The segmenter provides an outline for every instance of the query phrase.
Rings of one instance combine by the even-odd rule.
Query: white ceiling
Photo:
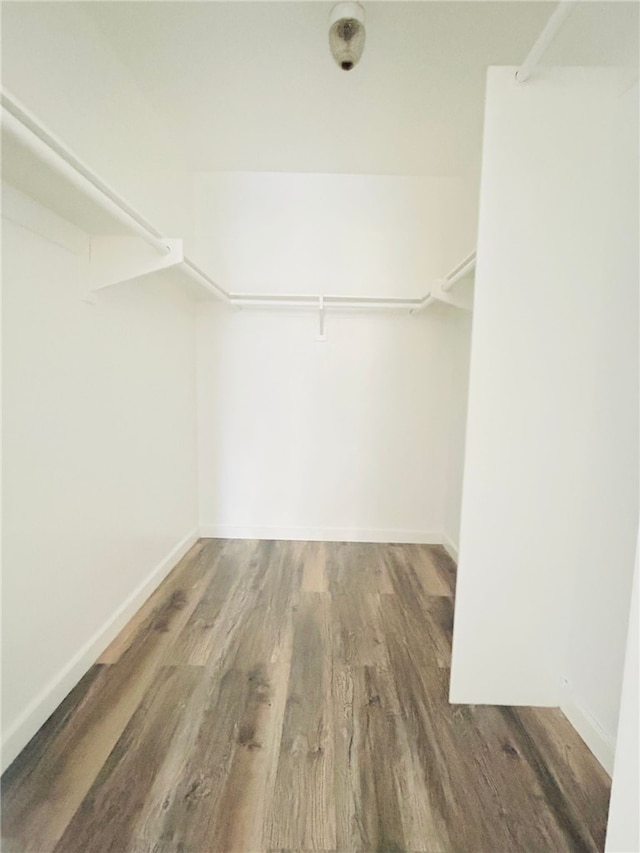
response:
[[[347,74],[333,64],[327,45],[328,15],[334,3],[314,2],[100,2],[76,4],[94,22],[174,134],[191,168],[198,170],[248,170],[423,175],[477,174],[480,156],[485,70],[490,65],[520,65],[556,5],[551,2],[365,2],[367,41],[362,62]],[[550,51],[547,60],[564,64],[638,63],[638,3],[586,2],[578,4]]]

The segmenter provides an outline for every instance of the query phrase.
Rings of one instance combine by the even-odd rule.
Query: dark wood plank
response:
[[[201,670],[201,685],[191,699],[188,718],[158,784],[149,796],[138,831],[138,837],[160,838],[165,843],[181,844],[200,850],[253,850],[261,847],[265,811],[273,790],[291,656],[293,608],[301,578],[301,568],[292,559],[292,551],[283,543],[263,543],[252,551],[252,561],[245,561],[247,603],[238,610],[225,613],[230,619],[227,639]]]
[[[294,619],[293,653],[274,794],[267,818],[266,847],[335,849],[335,804],[333,782],[333,725],[331,695],[331,679],[330,598],[322,593],[302,593]]]
[[[326,569],[329,592],[334,595],[347,594],[385,594],[393,591],[387,574],[384,560],[379,545],[370,543],[326,543]]]
[[[587,814],[569,810],[563,789],[545,776],[543,764],[530,749],[523,732],[497,707],[452,705],[447,702],[448,671],[434,666],[433,656],[413,643],[414,636],[402,633],[411,622],[396,601],[384,599],[385,620],[388,627],[387,644],[398,695],[406,716],[412,747],[418,755],[440,828],[445,826],[453,849],[488,850],[596,851],[599,847],[591,832],[580,826]]]
[[[99,853],[120,853],[127,850],[136,834],[139,817],[156,776],[167,756],[168,746],[178,730],[190,695],[198,684],[200,673],[189,667],[165,667],[160,669],[138,708],[102,768],[90,790],[65,831],[56,849],[56,853],[84,853],[89,850]]]
[[[337,842],[339,850],[390,850],[423,849],[435,853],[445,850],[444,835],[437,826],[431,806],[429,794],[410,746],[408,734],[391,673],[374,667],[343,668],[339,666],[334,669],[334,698],[336,737],[335,768]]]
[[[189,551],[157,589],[152,594],[98,659],[97,663],[108,664],[117,663],[121,656],[137,641],[141,640],[150,624],[161,630],[163,621],[167,618],[167,610],[168,602],[179,603],[184,596],[186,587],[199,582],[204,567],[209,575],[214,570],[218,551],[221,546],[219,540],[199,540]]]
[[[384,628],[381,614],[380,595],[370,593],[352,594],[331,596],[331,624],[334,662],[341,661],[354,667],[368,665],[383,667],[389,666],[384,637]]]
[[[386,552],[388,570],[399,608],[391,601],[390,606],[398,617],[398,629],[411,638],[410,649],[416,649],[423,658],[423,651],[427,651],[430,661],[441,667],[450,667],[453,624],[453,601],[446,596],[428,596],[413,563],[407,559],[403,546],[397,546]],[[384,606],[388,603],[382,599]]]
[[[255,580],[254,576],[264,562],[260,560],[259,545],[256,541],[228,540],[218,547],[214,569],[210,573],[208,585],[191,618],[173,644],[169,654],[170,665],[204,665],[225,646],[239,613],[253,600],[251,583]]]
[[[412,567],[419,579],[427,596],[441,596],[452,597],[453,591],[450,577],[444,569],[437,552],[437,546],[418,545],[414,544],[400,546],[404,555],[406,563]]]
[[[434,564],[441,578],[448,585],[451,597],[455,596],[457,569],[456,564],[442,545],[433,545],[431,546],[426,546],[430,557]]]

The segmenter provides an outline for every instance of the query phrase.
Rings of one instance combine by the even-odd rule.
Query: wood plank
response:
[[[326,544],[322,542],[310,542],[305,544],[305,549],[302,555],[304,567],[304,571],[302,583],[302,590],[306,592],[317,592],[321,593],[328,592],[328,580],[326,570],[326,563],[327,557],[326,548]]]
[[[205,563],[208,572],[214,571],[216,553],[219,547],[219,540],[198,540],[141,607],[98,659],[97,663],[110,665],[117,662],[125,651],[131,646],[139,632],[147,621],[153,620],[155,615],[162,612],[166,601],[174,593],[178,593],[185,585],[196,582],[199,576],[198,565]],[[195,577],[191,577],[195,571]]]
[[[103,838],[99,845],[100,853],[120,853],[127,850],[137,828],[137,821],[155,777],[166,757],[168,747],[180,724],[189,697],[199,682],[199,672],[189,667],[164,667],[159,670],[153,683],[103,766],[94,783],[62,836],[55,853],[84,853],[97,848],[96,839]],[[109,827],[108,838],[104,832],[104,827]]]
[[[172,665],[204,666],[226,643],[237,617],[252,599],[251,580],[264,562],[261,558],[259,544],[253,540],[226,540],[222,544],[216,560],[215,571],[210,574],[208,585],[191,618],[173,644],[167,661]],[[264,543],[267,551],[270,543]]]
[[[291,656],[293,607],[301,577],[292,559],[292,551],[284,544],[260,548],[261,569],[248,568],[247,585],[252,602],[234,614],[234,632],[222,651],[202,669],[202,684],[191,700],[189,717],[175,742],[175,748],[148,799],[137,833],[139,837],[158,837],[165,843],[181,844],[201,850],[261,850],[265,810],[271,798],[275,777]],[[256,578],[268,575],[269,583],[257,583]]]
[[[447,573],[443,569],[434,551],[434,547],[425,545],[405,545],[401,547],[404,553],[406,563],[412,566],[427,596],[439,596],[452,597],[453,593],[450,579]]]
[[[579,736],[558,708],[499,708],[511,731],[511,735],[521,754],[535,771],[544,792],[546,802],[576,849],[599,850],[604,848],[608,809],[608,799],[611,780],[603,769],[585,747]],[[582,819],[585,814],[589,815],[588,824]]]
[[[452,559],[443,546],[439,545],[426,546],[426,547],[439,575],[447,585],[449,589],[451,598],[455,596],[457,569],[455,561]]]
[[[367,593],[382,594],[393,592],[379,545],[371,543],[326,543],[326,569],[329,592],[334,595]]]
[[[335,805],[333,781],[333,726],[331,700],[330,596],[322,593],[301,593],[299,606],[294,616],[293,653],[274,794],[267,817],[266,846],[305,849],[335,849]]]
[[[445,845],[446,834],[441,832],[430,804],[430,798],[420,767],[411,750],[402,712],[391,673],[374,667],[338,667],[334,667],[334,699],[336,735],[335,771],[337,842],[339,850],[427,850],[434,853],[448,849]]]
[[[388,626],[387,643],[398,696],[405,712],[413,750],[419,758],[440,826],[446,828],[453,849],[528,851],[590,851],[599,849],[591,831],[581,827],[576,812],[567,813],[563,789],[544,773],[544,764],[532,748],[531,741],[513,719],[505,717],[502,709],[486,706],[452,706],[447,703],[448,671],[434,667],[432,656],[419,646],[409,647],[411,640],[401,633],[408,622],[394,600],[385,600],[385,619]],[[591,820],[582,812],[582,821]],[[557,804],[563,802],[563,811]]]
[[[384,668],[389,666],[384,637],[384,628],[381,614],[380,595],[371,593],[355,594],[351,593],[331,596],[331,622],[334,663],[341,661],[354,667],[368,665]]]
[[[397,548],[387,553],[388,570],[400,609],[394,609],[394,604],[389,605],[398,617],[398,630],[402,631],[404,636],[411,637],[410,648],[428,650],[429,659],[438,666],[446,668],[450,666],[453,623],[453,602],[446,596],[427,596],[419,577],[412,563],[406,560],[401,549]]]

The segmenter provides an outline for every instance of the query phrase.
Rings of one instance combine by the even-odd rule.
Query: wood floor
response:
[[[458,853],[580,853],[603,850],[610,780],[558,710],[450,705],[447,700],[456,566],[438,546],[202,540],[194,547],[19,756],[3,777],[3,850],[12,853],[226,853],[233,851],[454,851]]]

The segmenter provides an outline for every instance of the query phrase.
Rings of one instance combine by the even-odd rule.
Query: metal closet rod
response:
[[[449,273],[446,275],[441,287],[442,291],[447,292],[459,281],[475,269],[476,263],[476,252],[474,251]]]
[[[194,278],[209,287],[214,289],[219,297],[226,302],[231,302],[231,294],[221,286],[219,285],[193,262],[189,259],[183,256],[183,263],[189,274]]]
[[[576,0],[561,0],[550,17],[547,23],[541,32],[522,65],[516,73],[516,80],[520,83],[526,82],[531,76],[543,55],[557,34],[561,27],[576,5]]]
[[[161,253],[169,254],[170,248],[164,239],[162,233],[143,217],[124,199],[103,181],[58,138],[42,126],[28,110],[13,96],[4,89],[0,92],[0,101],[3,111],[3,126],[40,159],[62,174],[83,192],[97,202],[112,215]]]
[[[309,308],[315,310],[322,310],[334,308],[355,309],[353,308],[385,309],[411,309],[421,304],[421,299],[398,297],[372,297],[297,295],[240,294],[231,294],[231,304],[240,307],[278,307]]]
[[[57,137],[40,123],[13,95],[2,88],[0,95],[3,127],[38,158],[60,173],[77,188],[162,254],[168,253],[171,249],[162,233],[140,214],[123,198],[97,175]],[[308,308],[324,310],[329,308],[391,310],[406,309],[413,313],[422,310],[436,300],[429,292],[422,298],[341,296],[335,295],[320,296],[231,293],[216,282],[191,260],[184,256],[182,264],[188,275],[225,302],[241,307],[285,307]],[[445,277],[446,290],[472,269],[475,262],[475,251]]]

